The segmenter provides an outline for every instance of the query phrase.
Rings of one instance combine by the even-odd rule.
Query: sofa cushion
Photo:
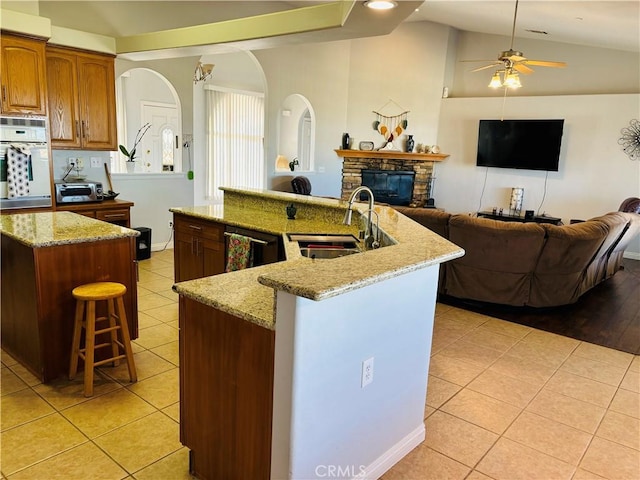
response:
[[[562,226],[557,226],[549,224],[542,224],[547,234],[547,240],[533,275],[530,302],[530,306],[553,306],[573,303],[580,297],[582,281],[587,266],[591,263],[599,249],[607,237],[610,227],[604,222],[597,220],[591,220],[585,222]]]
[[[427,208],[418,208],[399,206],[394,206],[394,209],[437,234],[445,238],[448,238],[448,225],[451,215],[451,214],[440,210]]]
[[[528,304],[531,281],[531,277],[545,244],[545,229],[537,223],[525,223],[505,222],[460,214],[452,216],[449,222],[449,240],[459,246],[465,249],[466,255],[445,264],[446,272],[446,286],[444,293],[457,297],[503,304],[520,306]]]

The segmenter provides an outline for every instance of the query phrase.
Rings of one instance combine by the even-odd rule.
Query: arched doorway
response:
[[[134,68],[121,74],[116,81],[116,90],[119,142],[130,152],[136,143],[135,173],[182,172],[182,121],[180,100],[174,87],[162,74],[147,68]],[[126,171],[124,155],[118,152],[112,160],[112,171],[116,173]]]

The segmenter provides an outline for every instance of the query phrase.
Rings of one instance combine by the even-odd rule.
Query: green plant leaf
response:
[[[127,150],[124,145],[119,145],[119,148],[120,150],[125,156],[130,157],[130,155],[128,151]]]

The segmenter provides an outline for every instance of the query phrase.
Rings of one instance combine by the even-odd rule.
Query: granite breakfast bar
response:
[[[1,334],[2,348],[45,383],[68,374],[75,309],[75,301],[70,291],[78,285],[100,281],[112,281],[124,284],[127,289],[124,300],[131,339],[138,338],[135,238],[140,232],[69,212],[42,212],[22,214],[6,214],[0,216],[1,253]]]
[[[190,472],[199,478],[307,479],[326,478],[339,471],[341,478],[377,478],[424,439],[424,410],[439,264],[463,255],[465,251],[388,207],[376,206],[383,248],[323,261],[302,256],[296,242],[289,241],[288,233],[357,233],[360,225],[346,226],[342,224],[347,202],[277,192],[224,188],[224,206],[171,208],[175,215],[280,235],[285,255],[281,262],[174,284],[180,296],[180,326],[181,440],[191,451]],[[288,220],[284,208],[291,202],[297,207],[296,220]],[[361,217],[366,205],[354,204]]]

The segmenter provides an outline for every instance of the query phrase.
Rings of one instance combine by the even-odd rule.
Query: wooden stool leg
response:
[[[69,379],[73,380],[77,372],[81,336],[85,301],[78,300],[76,303],[76,310],[75,314],[73,335],[69,374]]]
[[[122,296],[117,298],[118,316],[120,323],[122,336],[127,362],[130,377],[130,381],[133,383],[137,381],[137,376],[131,344],[123,298]]]
[[[95,342],[95,301],[86,301],[87,305],[86,320],[85,358],[84,375],[84,395],[87,397],[93,395],[93,376],[94,364]]]
[[[118,346],[117,331],[114,327],[118,326],[115,318],[114,301],[113,299],[107,299],[107,317],[109,322],[109,326],[114,329],[110,331],[112,357],[115,358],[120,355],[120,351]],[[118,366],[120,362],[117,358],[112,362],[114,367]]]

